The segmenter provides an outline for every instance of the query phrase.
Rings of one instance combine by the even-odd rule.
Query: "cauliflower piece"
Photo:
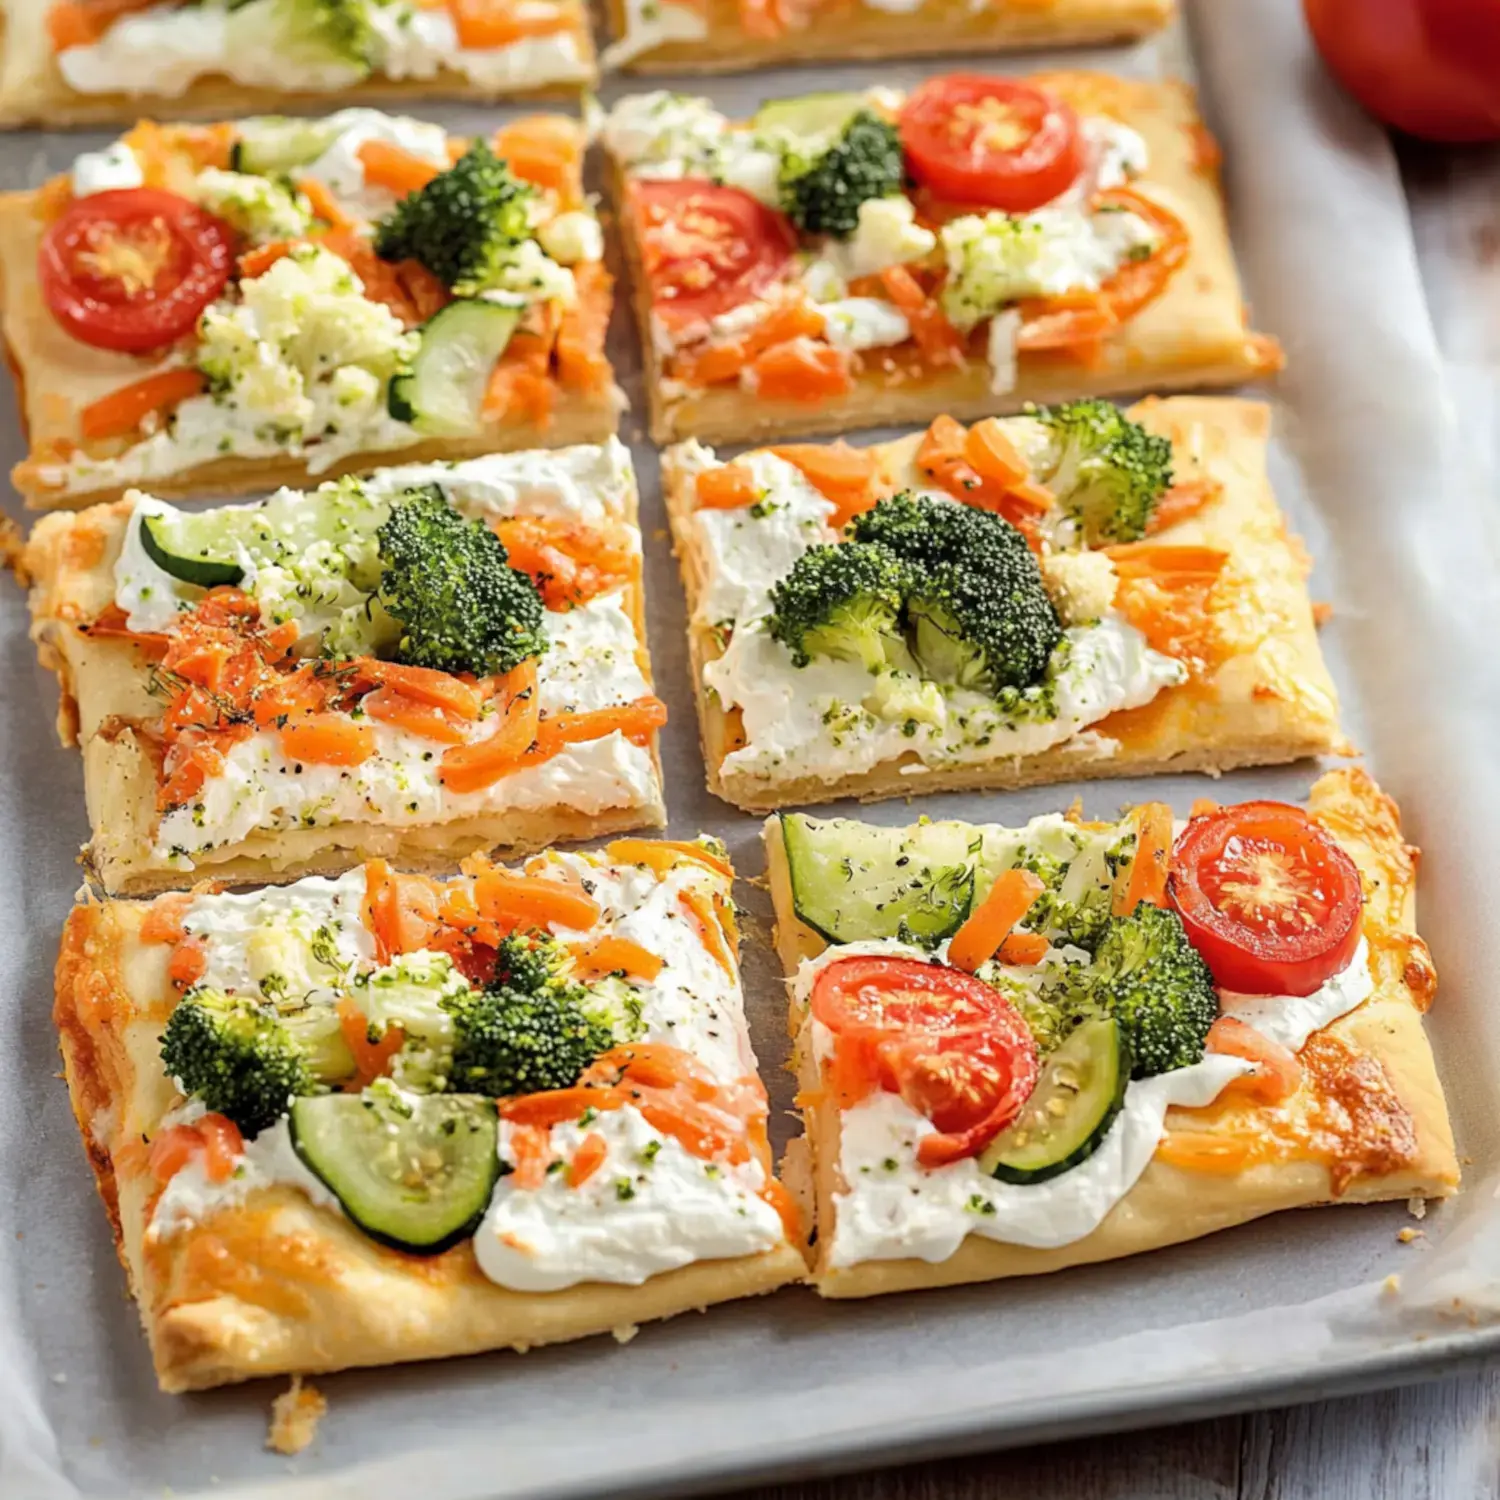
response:
[[[581,211],[571,211],[558,214],[539,227],[537,237],[544,251],[560,265],[569,266],[584,261],[597,261],[603,258],[603,234],[597,220],[591,215]]]
[[[210,167],[200,172],[196,180],[197,200],[257,244],[283,239],[295,239],[305,235],[312,223],[311,210],[302,197],[269,178]]]
[[[940,235],[949,273],[941,301],[950,321],[964,331],[1022,298],[1059,295],[1069,291],[1098,289],[1125,261],[1148,251],[1154,243],[1153,231],[1137,214],[1109,208],[1085,216],[1072,211],[1044,209],[1030,215],[1013,216],[998,212],[958,217],[943,227]]]
[[[247,308],[220,304],[207,310],[200,321],[197,365],[209,381],[213,394],[234,404],[289,440],[295,440],[313,416],[314,407],[306,392],[302,373],[282,358],[278,349],[261,339],[254,317]]]
[[[904,195],[866,200],[860,205],[855,232],[846,243],[830,242],[825,252],[833,268],[847,281],[876,274],[890,267],[923,259],[936,247],[937,240],[933,233],[915,224],[915,206]]]
[[[1091,623],[1100,619],[1112,606],[1118,584],[1118,578],[1112,561],[1100,551],[1081,550],[1074,552],[1057,552],[1046,556],[1041,563],[1044,585],[1064,625],[1070,627]]]
[[[514,293],[530,302],[557,299],[568,305],[576,301],[576,286],[572,272],[552,259],[534,239],[521,242],[506,253],[499,272],[486,290]]]

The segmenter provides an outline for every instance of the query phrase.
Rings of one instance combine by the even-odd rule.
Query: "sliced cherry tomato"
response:
[[[654,312],[676,326],[715,316],[756,297],[783,275],[796,248],[796,235],[789,221],[745,192],[698,179],[636,181],[630,186],[630,205],[636,219],[644,266],[652,291]]]
[[[937,1036],[915,1034],[881,1047],[882,1061],[903,1101],[932,1121],[938,1133],[923,1138],[917,1152],[921,1165],[933,1168],[977,1154],[1014,1119],[1035,1086],[1040,1068],[1035,1042],[1021,1018],[1008,1006],[1005,1027]]]
[[[977,1154],[1015,1116],[1035,1085],[1039,1067],[1034,1039],[1021,1016],[998,992],[962,971],[909,958],[855,957],[831,964],[819,974],[811,999],[813,1016],[836,1034],[837,1044],[829,1081],[841,1107],[849,1107],[879,1087],[897,1094],[936,1125],[937,1133],[922,1140],[918,1160],[925,1166],[936,1166]]]
[[[1219,809],[1193,819],[1177,841],[1172,854],[1167,894],[1220,987],[1240,993],[1308,995],[1348,965],[1358,945],[1363,899],[1358,869],[1336,841],[1300,809],[1277,802],[1252,802]]]
[[[1010,1006],[997,992],[972,976],[946,966],[913,959],[877,956],[843,958],[820,971],[812,992],[811,1006],[813,1017],[836,1033],[883,1032],[922,1032],[934,1034],[989,1028]]]
[[[950,74],[923,82],[908,98],[898,123],[910,174],[939,197],[1020,214],[1035,210],[1065,191],[1085,168],[1086,148],[1074,110],[1047,91],[1017,80],[968,74]]]
[[[169,344],[192,331],[200,314],[224,290],[234,266],[234,233],[227,224],[176,194],[150,187],[102,192],[75,200],[45,234],[38,253],[38,272],[43,299],[68,334],[89,346],[140,354]]]

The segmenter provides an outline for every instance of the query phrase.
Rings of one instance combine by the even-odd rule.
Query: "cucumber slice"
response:
[[[980,1156],[980,1169],[1002,1181],[1022,1185],[1042,1182],[1059,1175],[1091,1156],[1108,1132],[1122,1107],[1131,1072],[1127,1045],[1117,1020],[1102,1018],[1084,1022],[1050,1055],[1034,1090],[1016,1120]]]
[[[973,830],[959,823],[928,823],[905,829],[884,828],[851,820],[819,820],[795,813],[780,819],[790,874],[794,908],[799,919],[833,943],[900,937],[932,947],[953,934],[969,914],[974,894]]]
[[[243,578],[243,570],[235,555],[232,530],[220,515],[179,513],[143,515],[140,522],[140,538],[143,550],[153,563],[175,579],[204,588],[239,585]]]
[[[290,1112],[291,1141],[299,1157],[338,1198],[349,1218],[378,1242],[415,1254],[436,1255],[472,1234],[487,1209],[499,1173],[497,1112],[493,1100],[477,1095],[397,1095],[393,1098],[366,1093],[297,1098]]]
[[[280,174],[310,163],[322,155],[339,133],[326,122],[285,117],[269,116],[246,122],[243,133],[231,149],[230,168],[237,172],[269,176]]]
[[[861,92],[818,92],[796,97],[770,100],[762,105],[753,118],[752,125],[756,131],[801,139],[835,137],[859,109],[868,107],[867,97]]]
[[[464,299],[449,303],[421,328],[421,345],[410,369],[392,379],[388,401],[389,415],[431,435],[462,436],[480,431],[482,404],[490,375],[519,323],[522,308],[482,299]]]

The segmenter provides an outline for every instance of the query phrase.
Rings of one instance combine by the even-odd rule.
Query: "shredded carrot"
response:
[[[750,366],[756,394],[765,400],[813,403],[846,394],[854,385],[849,356],[833,346],[805,336],[771,346],[753,360]]]
[[[419,191],[441,173],[441,167],[388,141],[373,138],[362,142],[355,153],[363,166],[366,182],[401,196],[406,196]],[[319,217],[328,217],[320,212]]]
[[[224,1182],[231,1176],[244,1152],[244,1140],[236,1124],[220,1113],[208,1112],[195,1122],[204,1148],[207,1175],[212,1182]]]
[[[1221,804],[1211,799],[1199,798],[1193,801],[1190,808],[1190,818],[1196,818],[1211,815],[1219,810]]]
[[[782,1182],[773,1177],[768,1179],[758,1195],[774,1209],[781,1221],[788,1243],[799,1246],[804,1245],[808,1236],[802,1222],[801,1212],[796,1199]]]
[[[54,0],[46,19],[47,33],[54,53],[91,45],[100,41],[120,18],[156,5],[160,0]]]
[[[832,444],[781,445],[770,450],[778,457],[794,465],[813,486],[836,507],[829,524],[839,530],[856,516],[871,508],[875,501],[874,484],[878,469],[877,459],[870,450],[854,447],[841,440]]]
[[[762,491],[749,470],[739,464],[729,463],[702,470],[697,476],[695,488],[697,507],[701,509],[740,509],[756,504],[762,496]]]
[[[997,419],[989,418],[975,423],[969,430],[964,445],[964,453],[968,462],[984,481],[1005,488],[1029,478],[1029,467]]]
[[[1147,535],[1159,532],[1190,518],[1218,499],[1223,491],[1222,483],[1215,479],[1205,477],[1176,483],[1163,494],[1152,512],[1146,527]]]
[[[159,1132],[152,1140],[149,1159],[149,1170],[158,1182],[165,1183],[200,1155],[204,1149],[202,1138],[193,1125],[178,1124]]]
[[[1171,808],[1165,803],[1154,802],[1138,805],[1133,814],[1136,841],[1130,865],[1117,876],[1112,897],[1112,915],[1128,916],[1143,902],[1159,907],[1165,905],[1169,857],[1173,838]]]
[[[578,887],[563,881],[515,874],[496,867],[478,875],[475,880],[473,894],[476,908],[482,920],[495,922],[503,927],[545,928],[554,925],[570,929],[587,930],[599,920],[600,905]]]
[[[581,167],[583,152],[583,131],[579,124],[554,115],[531,115],[511,122],[497,130],[493,143],[496,154],[506,160],[514,173],[524,180],[556,193],[564,209],[582,204]]]
[[[424,703],[390,687],[382,687],[361,700],[360,707],[371,719],[392,725],[418,737],[449,746],[457,746],[468,742],[468,733],[463,722],[450,712]]]
[[[360,765],[376,752],[376,738],[373,728],[338,713],[317,713],[294,719],[279,731],[279,741],[282,752],[289,760],[302,763],[349,767]]]
[[[1045,956],[1051,944],[1043,934],[1027,932],[1011,932],[1000,945],[996,955],[1000,962],[1007,965],[1028,966],[1038,964]]]
[[[1122,577],[1145,575],[1168,578],[1217,578],[1228,559],[1226,550],[1206,546],[1186,545],[1176,546],[1164,543],[1134,542],[1111,546],[1102,550],[1114,564],[1117,573]]]
[[[510,1148],[515,1164],[512,1180],[517,1187],[528,1190],[535,1190],[544,1184],[553,1157],[548,1129],[529,1124],[513,1124],[510,1135]]]
[[[202,937],[184,936],[175,946],[168,965],[168,976],[175,987],[184,991],[201,979],[208,967],[207,949]]]
[[[1296,1092],[1302,1081],[1302,1067],[1296,1056],[1285,1046],[1233,1016],[1221,1015],[1209,1030],[1205,1044],[1209,1052],[1241,1058],[1253,1064],[1255,1070],[1231,1081],[1225,1091],[1239,1093],[1263,1103],[1278,1103]]]
[[[622,706],[576,713],[560,713],[542,719],[538,727],[537,759],[545,759],[555,755],[570,744],[590,741],[618,732],[633,743],[644,745],[667,720],[667,707],[658,697],[647,695]]]
[[[298,190],[307,201],[315,216],[334,229],[354,229],[354,222],[343,209],[328,187],[319,179],[308,177],[299,180],[296,185]]]
[[[696,928],[702,944],[732,981],[736,976],[734,957],[712,900],[699,891],[691,888],[679,893],[679,902]]]
[[[684,860],[704,867],[728,879],[733,879],[734,871],[730,863],[697,842],[639,838],[624,838],[612,841],[605,849],[606,855],[615,863],[645,865],[660,875],[664,875]]]
[[[573,270],[576,292],[575,302],[563,311],[557,331],[556,352],[559,381],[565,389],[601,393],[609,388],[612,371],[604,349],[612,303],[612,278],[602,263],[590,261],[576,265]]]
[[[472,721],[479,719],[483,701],[479,692],[467,682],[447,672],[392,662],[360,659],[356,666],[383,685],[392,688],[406,697],[453,714],[463,720]]]
[[[196,368],[178,367],[156,373],[99,399],[84,408],[81,414],[81,430],[85,441],[97,441],[135,433],[149,417],[170,412],[186,400],[201,393],[206,387],[205,377]]]
[[[348,996],[342,996],[337,1004],[341,1032],[355,1063],[355,1074],[346,1082],[347,1091],[356,1092],[388,1072],[392,1061],[405,1043],[404,1029],[398,1024],[389,1025],[378,1039],[371,1039],[369,1020]]]
[[[428,877],[417,874],[394,872],[384,859],[371,859],[364,866],[366,892],[362,915],[367,928],[375,939],[378,957],[383,964],[393,957],[429,946],[442,921],[440,913],[440,887]]]
[[[576,975],[582,979],[599,978],[618,973],[650,982],[658,976],[665,963],[661,958],[633,940],[614,935],[606,935],[593,943],[573,950]]]
[[[938,300],[924,291],[914,275],[905,266],[894,266],[880,272],[880,280],[891,300],[906,317],[914,340],[926,361],[934,365],[954,365],[964,363],[965,338],[951,323]]]
[[[788,298],[778,303],[754,326],[739,338],[704,345],[675,356],[672,375],[686,384],[704,386],[735,380],[765,351],[796,340],[820,341],[826,325],[824,316],[803,296]]]
[[[397,281],[407,298],[416,321],[425,323],[453,300],[451,293],[439,277],[415,259],[407,258],[394,263],[394,270]]]
[[[1017,868],[1003,871],[993,883],[983,902],[967,918],[950,941],[948,963],[971,974],[993,956],[1045,888],[1044,882],[1032,872]]]
[[[567,1179],[569,1186],[576,1188],[582,1186],[602,1165],[607,1155],[607,1144],[603,1135],[597,1132],[589,1132],[583,1139],[567,1169]]]
[[[511,566],[531,575],[548,609],[561,611],[638,579],[641,562],[639,550],[626,529],[613,523],[599,528],[560,519],[531,515],[493,518],[489,524],[507,548]]]
[[[242,280],[256,279],[293,251],[308,242],[295,239],[279,239],[251,248],[239,257],[238,266],[239,275]]]
[[[503,677],[496,686],[500,726],[488,736],[445,752],[438,774],[443,786],[458,794],[483,790],[517,767],[536,738],[539,722],[539,699],[536,661],[529,658]]]

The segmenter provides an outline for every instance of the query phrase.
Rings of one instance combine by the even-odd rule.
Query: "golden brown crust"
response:
[[[1157,534],[1164,543],[1205,544],[1227,550],[1231,556],[1215,616],[1224,657],[1212,670],[1163,691],[1145,708],[1117,713],[1091,726],[1092,734],[1030,756],[912,774],[902,766],[917,763],[914,756],[829,782],[810,776],[774,780],[724,765],[740,741],[738,711],[726,711],[704,682],[702,668],[722,650],[711,622],[695,620],[690,627],[690,647],[709,790],[740,808],[756,812],[853,796],[868,800],[930,792],[1010,788],[1058,781],[1197,770],[1219,772],[1245,765],[1274,763],[1342,750],[1336,692],[1322,659],[1304,581],[1305,561],[1298,542],[1288,534],[1265,472],[1270,410],[1261,403],[1218,397],[1149,398],[1129,410],[1134,419],[1174,442],[1174,471],[1179,482],[1203,476],[1220,482],[1223,491],[1197,515]],[[692,614],[705,585],[704,562],[693,519],[695,505],[692,470],[673,449],[663,455],[663,487]],[[918,437],[877,445],[880,489],[892,491],[918,481],[913,463]],[[1117,744],[1113,754],[1100,754],[1097,736]]]
[[[1248,329],[1215,166],[1203,150],[1204,130],[1191,89],[1180,83],[1145,83],[1085,72],[1055,72],[1036,77],[1083,111],[1115,116],[1141,133],[1150,151],[1150,168],[1133,186],[1180,218],[1190,233],[1190,254],[1165,291],[1102,345],[1098,358],[1085,365],[1053,355],[1021,355],[1017,387],[1001,397],[991,394],[988,364],[973,360],[963,369],[913,372],[902,366],[884,369],[877,350],[866,356],[849,396],[815,405],[760,400],[735,385],[716,385],[677,396],[664,383],[665,371],[651,334],[651,299],[630,217],[622,214],[623,238],[646,365],[651,435],[659,444],[693,436],[706,441],[761,443],[777,438],[924,422],[943,411],[962,419],[1020,410],[1024,405],[1088,396],[1122,396],[1162,387],[1182,390],[1232,385],[1275,372],[1283,362],[1276,344]],[[622,173],[614,168],[616,200],[622,202]]]
[[[611,384],[598,392],[556,389],[550,417],[540,425],[526,418],[489,422],[474,436],[425,439],[396,450],[355,452],[312,475],[306,459],[291,455],[218,457],[174,473],[142,479],[99,477],[93,487],[67,490],[55,473],[62,467],[55,455],[77,451],[83,444],[81,416],[88,405],[147,376],[156,366],[138,358],[88,346],[65,333],[40,296],[36,254],[45,229],[38,192],[0,194],[0,329],[16,381],[22,421],[31,455],[12,470],[12,481],[30,509],[74,509],[112,500],[138,485],[165,499],[246,494],[320,482],[370,468],[374,462],[421,463],[479,457],[489,453],[603,441],[617,430],[621,397]],[[87,452],[103,461],[119,455],[143,439],[137,434],[88,446]],[[170,171],[187,170],[174,157]]]
[[[806,1273],[800,1252],[788,1242],[758,1255],[697,1263],[653,1277],[639,1287],[588,1283],[545,1295],[512,1292],[484,1278],[468,1242],[438,1257],[416,1258],[382,1247],[358,1232],[340,1215],[283,1186],[259,1189],[189,1229],[153,1242],[146,1233],[159,1189],[150,1175],[148,1141],[177,1098],[159,1060],[159,1035],[175,1000],[167,974],[168,945],[140,941],[143,904],[112,902],[78,907],[65,928],[58,968],[55,1012],[73,1107],[142,1317],[163,1390],[185,1391],[268,1375],[308,1373],[507,1348],[520,1349],[607,1332],[778,1287]]]
[[[282,882],[313,874],[333,874],[374,856],[423,871],[451,870],[468,853],[498,851],[514,856],[639,828],[660,828],[666,823],[658,742],[651,740],[657,792],[650,801],[584,814],[564,807],[509,811],[430,825],[395,828],[364,822],[260,832],[197,857],[194,871],[185,872],[152,853],[157,825],[158,753],[154,728],[161,715],[161,700],[150,692],[151,661],[127,640],[91,637],[84,627],[114,599],[113,569],[134,502],[122,500],[85,511],[50,515],[37,522],[22,560],[31,585],[32,634],[41,664],[57,674],[60,690],[58,729],[63,745],[81,744],[91,835],[85,861],[110,895],[143,895],[181,887],[207,875],[229,883]],[[638,576],[629,586],[628,610],[635,625],[642,674],[652,681],[644,624],[644,584]],[[634,528],[638,523],[638,499],[632,486],[621,519]]]
[[[1364,922],[1376,991],[1365,1003],[1312,1038],[1303,1053],[1304,1085],[1289,1101],[1277,1106],[1254,1106],[1226,1097],[1203,1110],[1172,1109],[1161,1153],[1172,1155],[1174,1138],[1184,1150],[1206,1133],[1244,1152],[1245,1166],[1229,1171],[1169,1164],[1160,1153],[1093,1234],[1059,1249],[1035,1250],[970,1235],[950,1259],[934,1266],[917,1260],[867,1262],[836,1270],[826,1264],[840,1190],[838,1111],[817,1105],[806,1111],[821,1231],[815,1282],[824,1297],[851,1297],[1031,1274],[1120,1257],[1184,1241],[1285,1208],[1449,1195],[1458,1189],[1460,1173],[1443,1094],[1420,1017],[1430,998],[1430,959],[1413,986],[1410,953],[1426,951],[1415,931],[1415,852],[1402,838],[1394,805],[1362,769],[1344,769],[1325,774],[1313,786],[1309,808],[1359,865],[1367,894]],[[787,974],[826,945],[796,919],[778,823],[769,819],[766,838],[778,953]],[[804,1097],[814,1097],[819,1080],[806,1044],[797,1047]],[[790,1024],[800,1032],[803,1018],[794,1012]]]
[[[1123,42],[1144,36],[1165,25],[1175,10],[1174,0],[1025,0],[975,6],[967,0],[926,0],[914,11],[886,12],[862,4],[773,38],[750,37],[740,24],[737,0],[708,0],[708,35],[700,41],[666,43],[624,63],[627,72],[651,73],[675,71],[688,65],[701,72],[738,71],[757,66],[904,57],[982,50],[1020,49]],[[626,0],[609,0],[612,34],[624,37]]]
[[[585,7],[579,4],[569,30],[590,73],[578,83],[556,83],[535,89],[495,90],[474,83],[461,73],[444,70],[435,78],[398,80],[372,78],[331,92],[286,92],[240,84],[223,77],[200,78],[182,95],[121,94],[85,95],[70,89],[58,68],[42,23],[47,7],[41,0],[4,0],[0,5],[0,129],[32,125],[61,128],[132,122],[143,114],[170,113],[174,118],[199,120],[257,113],[300,113],[359,105],[408,104],[430,98],[487,102],[499,98],[516,101],[576,98],[580,89],[598,85],[595,49]]]

